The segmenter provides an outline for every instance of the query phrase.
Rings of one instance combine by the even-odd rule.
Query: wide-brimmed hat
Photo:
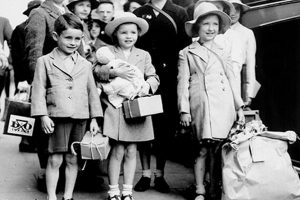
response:
[[[108,23],[105,28],[105,33],[109,36],[111,37],[117,27],[122,24],[127,23],[133,23],[137,25],[140,29],[141,30],[139,34],[140,36],[144,34],[148,31],[149,26],[146,20],[143,19],[130,12],[120,12],[114,16],[114,20],[113,20],[109,22]]]
[[[214,14],[218,16],[219,16],[220,22],[219,21],[221,30],[218,31],[223,32],[224,32],[230,27],[231,21],[230,17],[225,13],[219,10],[214,4],[207,2],[203,2],[196,7],[195,7],[193,20],[187,21],[185,24],[185,30],[188,36],[193,37],[197,37],[198,35],[198,33],[194,33],[193,31],[193,27],[194,25],[197,21],[199,17],[208,16],[206,15]]]
[[[242,8],[242,12],[245,12],[251,8],[247,5],[243,3],[239,0],[229,0],[229,2],[233,4],[237,4],[241,6]]]
[[[235,13],[235,9],[232,3],[231,3],[227,0],[198,0],[195,5],[195,8],[200,4],[204,2],[208,2],[212,3],[215,2],[219,2],[223,3],[225,7],[227,7],[229,13],[225,13],[229,15],[229,16]]]
[[[82,1],[90,1],[91,5],[91,9],[94,9],[98,7],[99,3],[97,0],[69,0],[69,3],[67,5],[68,9],[71,10],[73,9],[75,4]]]
[[[34,0],[30,1],[27,5],[27,9],[22,13],[25,15],[29,16],[30,13],[32,9],[36,8],[40,6],[42,2],[41,0]]]

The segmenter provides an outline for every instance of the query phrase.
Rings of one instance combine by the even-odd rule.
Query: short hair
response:
[[[210,16],[217,16],[219,21],[219,33],[223,32],[222,31],[222,23],[223,23],[219,15],[213,14],[209,14],[207,15],[206,15],[199,17],[193,25],[192,28],[192,33],[196,34],[194,33],[198,34],[200,27],[200,23],[205,19]]]
[[[74,14],[70,13],[65,13],[57,18],[54,23],[54,31],[59,35],[64,31],[68,29],[69,28],[77,29],[82,31],[83,33],[83,25],[79,17]]]

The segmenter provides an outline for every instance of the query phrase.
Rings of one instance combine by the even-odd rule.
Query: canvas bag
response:
[[[287,151],[287,142],[294,142],[296,139],[296,135],[294,131],[280,132],[265,131],[259,132],[254,131],[243,132],[235,138],[235,140],[224,145],[222,149],[222,157],[223,165],[222,169],[223,187],[222,200],[300,200],[300,183],[298,175],[292,165],[291,159]]]
[[[110,149],[109,138],[99,133],[98,132],[95,136],[89,131],[87,131],[84,136],[81,142],[73,142],[71,146],[71,150],[74,155],[77,155],[76,151],[75,151],[74,147],[75,143],[80,145],[80,150],[81,158],[87,160],[103,160],[107,159]]]

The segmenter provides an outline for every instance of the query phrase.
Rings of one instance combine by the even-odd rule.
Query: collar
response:
[[[77,51],[70,55],[66,55],[63,53],[56,47],[53,52],[53,55],[56,56],[60,57],[62,60],[67,60],[65,59],[71,58],[71,59],[74,63],[75,65],[78,59],[78,53]]]

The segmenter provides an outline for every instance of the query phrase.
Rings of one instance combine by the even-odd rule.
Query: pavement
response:
[[[0,122],[0,196],[0,200],[46,200],[46,193],[42,192],[37,189],[37,177],[40,169],[37,154],[35,153],[20,153],[18,147],[21,138],[16,136],[4,135],[2,133],[4,122]],[[133,195],[136,200],[184,200],[184,192],[187,187],[193,183],[193,172],[191,168],[188,168],[177,162],[167,161],[165,172],[165,177],[171,188],[171,192],[166,194],[158,192],[152,188],[145,192],[134,192]],[[99,200],[106,199],[107,195],[107,182],[108,184],[107,176],[104,175],[100,177],[97,177],[99,181],[93,181],[88,178],[80,178],[77,186],[74,192],[74,200]],[[141,176],[141,166],[138,158],[138,162],[134,184],[138,181]],[[58,200],[62,199],[63,191],[58,191]],[[151,167],[155,166],[155,160],[152,159]],[[122,176],[120,179],[120,185],[122,181]],[[153,185],[153,180],[151,184]]]

